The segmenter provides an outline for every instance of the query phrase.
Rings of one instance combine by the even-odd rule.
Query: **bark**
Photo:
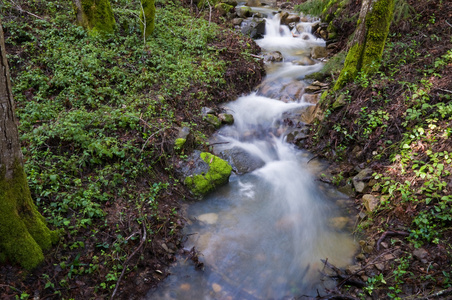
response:
[[[83,27],[88,30],[91,34],[106,33],[113,33],[116,25],[111,6],[109,0],[73,0],[74,8],[76,16],[76,20],[77,24]]]
[[[141,24],[141,28],[145,40],[151,35],[154,29],[155,25],[155,1],[153,0],[141,0],[141,11],[140,16]]]
[[[42,250],[50,248],[51,244],[57,239],[57,234],[48,229],[43,218],[36,209],[31,197],[23,167],[23,161],[14,110],[14,103],[12,94],[9,70],[6,57],[6,53],[2,26],[0,18],[0,262],[9,261],[20,264],[27,269],[32,269],[41,263],[44,259]]]
[[[334,87],[335,90],[342,88],[348,82],[354,79],[360,71],[365,76],[370,75],[378,70],[380,60],[382,56],[385,43],[393,16],[394,4],[394,0],[363,0],[357,27],[350,45],[344,66]]]

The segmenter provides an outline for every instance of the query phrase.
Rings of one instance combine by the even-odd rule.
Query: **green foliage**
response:
[[[394,3],[394,11],[393,22],[397,24],[401,21],[408,19],[414,16],[415,12],[414,8],[406,1],[408,0],[395,0]]]
[[[168,163],[174,153],[173,146],[167,147],[174,127],[178,126],[185,117],[181,112],[193,103],[179,99],[192,99],[195,104],[201,106],[213,100],[210,91],[224,85],[224,71],[229,63],[221,59],[220,50],[209,45],[221,33],[219,27],[200,18],[191,17],[188,10],[182,7],[179,2],[165,2],[164,8],[156,11],[156,24],[152,39],[143,45],[139,17],[139,2],[112,0],[111,4],[119,25],[115,35],[102,36],[90,35],[80,26],[75,26],[67,12],[72,10],[71,2],[51,1],[30,1],[28,8],[49,17],[49,21],[33,18],[15,17],[16,11],[10,2],[6,1],[2,12],[12,17],[3,25],[7,34],[7,44],[21,50],[8,56],[12,72],[13,93],[16,100],[27,175],[32,196],[50,225],[63,233],[59,248],[61,252],[60,264],[66,277],[58,282],[50,278],[45,287],[59,295],[69,288],[72,279],[104,270],[106,278],[104,284],[99,284],[97,292],[102,294],[114,287],[127,257],[128,244],[137,237],[126,238],[117,231],[114,240],[106,242],[103,234],[118,230],[111,222],[111,210],[105,208],[125,205],[124,209],[137,208],[135,222],[145,227],[151,241],[153,230],[149,220],[158,219],[159,202],[164,191],[171,185],[180,184],[171,176],[155,177],[162,168],[169,168]],[[82,243],[72,238],[82,233],[87,234],[90,242]],[[85,247],[96,245],[97,254],[91,257]],[[190,127],[197,128],[197,124],[191,122]],[[82,252],[78,258],[73,251]],[[193,91],[193,86],[203,87]],[[165,224],[169,220],[157,220]]]
[[[305,2],[295,6],[295,10],[299,12],[301,12],[307,15],[318,16],[321,14],[330,1],[331,0],[309,0]]]

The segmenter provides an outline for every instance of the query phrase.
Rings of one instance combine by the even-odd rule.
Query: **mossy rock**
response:
[[[228,182],[229,177],[232,171],[232,167],[224,160],[216,156],[206,152],[202,152],[200,155],[201,159],[209,165],[209,170],[205,173],[197,174],[189,176],[185,178],[184,183],[189,187],[193,194],[198,195],[205,195],[210,192],[214,190],[215,188]]]
[[[225,3],[217,3],[219,4],[215,5],[215,9],[218,11],[220,15],[224,16],[233,9],[233,6],[230,5]]]
[[[184,146],[186,142],[186,139],[184,138],[178,138],[175,140],[174,147],[177,150],[181,150]]]
[[[217,116],[210,114],[209,114],[204,117],[204,118],[208,123],[212,125],[216,128],[219,128],[221,125],[221,121]]]

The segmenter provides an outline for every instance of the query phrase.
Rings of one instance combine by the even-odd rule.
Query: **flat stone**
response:
[[[222,287],[218,284],[217,283],[213,283],[212,285],[212,289],[213,289],[215,293],[218,293],[222,291]]]
[[[218,214],[214,213],[207,213],[205,214],[199,215],[197,218],[198,220],[208,224],[215,224],[218,220]]]

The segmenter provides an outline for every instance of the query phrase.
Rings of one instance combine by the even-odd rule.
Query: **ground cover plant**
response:
[[[451,231],[451,211],[452,169],[451,164],[452,88],[452,33],[452,26],[449,21],[452,11],[451,2],[443,1],[397,1],[394,12],[395,16],[377,74],[369,76],[360,74],[344,88],[336,92],[331,91],[322,95],[323,116],[313,129],[308,147],[334,162],[337,166],[334,184],[345,187],[360,170],[369,167],[374,171],[370,179],[371,187],[366,193],[378,197],[379,205],[374,211],[363,214],[357,226],[357,234],[362,236],[362,253],[357,256],[358,263],[364,267],[352,275],[365,281],[367,285],[364,289],[350,288],[348,292],[355,298],[425,299],[429,295],[436,298],[450,297],[451,251],[450,245]],[[363,195],[359,193],[355,196],[357,207],[366,212],[361,199]],[[348,24],[345,20],[337,15],[332,24]],[[326,80],[336,80],[338,72],[330,71]]]
[[[0,6],[7,47],[26,171],[32,195],[51,228],[60,231],[60,242],[47,255],[44,265],[31,272],[6,264],[0,265],[0,298],[78,298],[139,297],[167,275],[166,268],[180,245],[180,232],[184,222],[179,213],[179,200],[191,198],[189,193],[174,175],[172,162],[182,154],[174,150],[174,141],[180,127],[190,127],[195,141],[189,146],[209,149],[204,136],[213,130],[202,120],[201,106],[213,107],[251,89],[263,73],[262,63],[251,56],[258,53],[258,48],[252,41],[225,30],[201,17],[195,17],[180,2],[164,1],[157,3],[155,32],[144,42],[140,30],[139,1],[111,1],[117,25],[115,33],[93,36],[74,24],[71,1],[4,1]]]

